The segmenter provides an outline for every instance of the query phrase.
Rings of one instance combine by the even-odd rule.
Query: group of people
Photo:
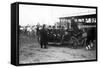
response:
[[[47,28],[45,24],[44,23],[41,29],[40,30],[38,26],[36,30],[38,31],[36,32],[37,38],[41,46],[41,48],[47,48],[48,40],[50,41],[50,37],[53,38],[50,36],[50,33],[52,35],[52,34],[56,36],[58,36],[58,34],[61,35],[59,37],[62,38],[63,34],[64,34],[64,28],[63,27],[62,28],[60,28],[60,30],[59,29],[58,30],[55,28],[55,26],[53,26],[53,28],[51,29],[51,28]],[[54,39],[52,39],[51,41],[54,41]],[[55,41],[57,41],[57,39]],[[49,36],[50,36],[50,37]]]
[[[47,48],[48,40],[48,31],[50,30],[47,29],[45,24],[43,25],[41,30],[40,31],[38,26],[36,30],[37,30],[36,36],[37,34],[38,41],[40,42],[41,48]],[[89,31],[86,32],[84,29],[83,30],[82,32],[84,32],[84,30],[87,34],[87,35],[86,39],[87,37],[86,45],[89,45],[90,42],[94,42],[92,41],[95,40],[96,36],[95,37],[96,33],[95,31],[97,30],[92,29]],[[73,24],[71,26],[74,32],[74,34],[78,34],[80,31],[79,27],[78,29],[78,24],[76,24],[72,19]],[[64,28],[61,28],[61,30],[60,35],[63,36],[64,32]],[[54,29],[56,28],[53,28],[53,31],[56,32]],[[82,35],[82,33],[80,34]],[[91,33],[92,33],[92,34],[91,35]]]

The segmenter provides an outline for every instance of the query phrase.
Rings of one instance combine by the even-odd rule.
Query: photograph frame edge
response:
[[[99,44],[97,44],[96,51],[96,59],[94,60],[87,60],[73,61],[58,62],[53,62],[39,63],[30,63],[26,64],[28,63],[24,64],[19,64],[19,28],[18,30],[19,24],[19,6],[20,4],[29,5],[34,5],[47,6],[51,6],[66,7],[77,7],[82,8],[80,7],[85,8],[95,8],[96,10],[96,16],[97,18],[96,19],[97,23],[96,24],[97,38],[97,42],[95,42],[98,43],[98,24],[97,26],[98,22],[98,14],[97,10],[98,12],[98,7],[96,6],[88,6],[74,5],[69,5],[55,4],[41,3],[37,3],[23,2],[15,2],[11,4],[11,64],[12,64],[16,66],[31,65],[38,65],[47,64],[51,64],[66,63],[74,63],[79,62],[77,63],[81,62],[85,62],[98,61],[98,56],[97,58],[98,54],[97,55],[98,51],[97,53],[98,47],[97,49],[98,45]],[[13,6],[17,5],[16,6],[16,7]],[[13,9],[16,8],[15,10]]]

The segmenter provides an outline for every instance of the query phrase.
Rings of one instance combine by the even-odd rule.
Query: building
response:
[[[74,16],[62,17],[58,18],[60,19],[60,25],[66,27],[67,29],[71,29],[72,28],[71,25],[73,22],[70,20],[74,19],[75,22],[79,24],[83,24],[79,26],[82,28],[87,28],[92,27],[96,27],[96,21],[97,15],[95,14],[89,14],[91,15],[86,15]]]

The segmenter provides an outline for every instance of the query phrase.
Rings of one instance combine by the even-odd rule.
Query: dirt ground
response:
[[[96,51],[94,50],[90,50],[92,51],[87,50],[84,48],[72,49],[74,48],[67,47],[67,45],[64,46],[66,47],[59,45],[58,46],[56,45],[57,46],[52,45],[48,45],[48,48],[46,49],[42,49],[37,41],[36,37],[29,37],[21,35],[19,37],[19,62],[20,64],[33,63],[40,63],[51,62],[55,62],[70,61],[85,60],[89,60],[96,59]]]

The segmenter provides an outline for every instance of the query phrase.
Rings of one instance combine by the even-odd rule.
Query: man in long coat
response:
[[[47,40],[48,42],[47,30],[45,25],[43,25],[42,29],[40,31],[40,42],[41,48],[47,48],[47,42],[48,44]]]

